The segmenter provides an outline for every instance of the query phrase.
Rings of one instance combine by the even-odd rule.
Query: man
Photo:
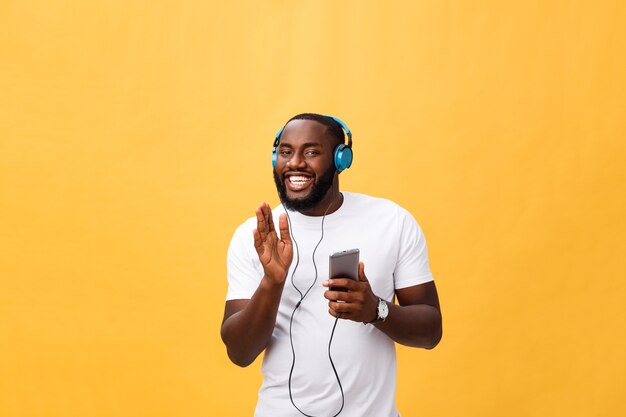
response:
[[[408,212],[390,201],[347,192],[340,192],[338,174],[351,164],[351,133],[339,119],[315,114],[301,114],[291,118],[276,137],[273,154],[274,178],[282,204],[272,211],[266,203],[261,203],[254,216],[240,226],[234,234],[228,253],[228,272],[229,286],[221,334],[231,360],[240,367],[250,365],[261,352],[265,351],[262,369],[264,376],[255,414],[259,417],[307,416],[384,417],[399,416],[395,404],[396,363],[394,342],[409,346],[431,349],[438,344],[442,333],[440,308],[437,293],[429,267],[425,240],[420,228]],[[358,281],[347,278],[328,279],[329,254],[354,248],[359,249],[361,258],[358,269]],[[348,146],[344,145],[344,128],[349,136]]]

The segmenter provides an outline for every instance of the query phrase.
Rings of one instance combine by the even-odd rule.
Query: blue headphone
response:
[[[345,132],[348,138],[348,145],[342,144],[338,145],[335,149],[333,158],[335,167],[338,172],[341,172],[351,166],[353,158],[352,145],[352,133],[345,123],[338,118],[328,115],[323,115],[330,118],[337,122]],[[276,134],[272,152],[272,167],[276,167],[277,155],[277,151],[280,140],[280,138],[285,126],[283,126]]]

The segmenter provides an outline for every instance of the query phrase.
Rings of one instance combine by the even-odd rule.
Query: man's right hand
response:
[[[292,242],[289,232],[288,218],[286,214],[281,214],[279,219],[280,239],[279,239],[273,223],[272,212],[269,206],[264,201],[255,211],[257,219],[257,228],[253,230],[254,240],[254,245],[261,263],[264,269],[265,276],[273,283],[278,284],[283,284],[286,278],[293,256],[293,249]]]

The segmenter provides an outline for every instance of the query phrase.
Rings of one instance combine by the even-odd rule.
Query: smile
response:
[[[291,175],[287,177],[286,182],[290,190],[295,191],[300,191],[306,188],[313,182],[313,178],[301,175]]]

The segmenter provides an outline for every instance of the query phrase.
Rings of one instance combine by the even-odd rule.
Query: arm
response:
[[[389,314],[386,321],[374,324],[378,329],[382,331],[395,341],[407,346],[431,349],[438,344],[442,336],[442,320],[435,282],[431,282],[396,290],[396,294],[399,305],[387,302],[389,310]]]
[[[387,302],[389,313],[387,319],[383,322],[373,324],[380,330],[396,342],[407,346],[431,349],[438,344],[442,336],[442,321],[437,292],[434,282],[430,282],[410,287],[396,290],[399,305]],[[328,291],[324,295],[329,301],[329,313],[334,316],[359,322],[367,323],[377,318],[378,297],[373,293],[364,271],[364,266],[362,261],[359,266],[359,281],[348,279],[334,279],[326,281],[322,284],[328,288],[332,285],[346,288],[348,292]]]
[[[265,348],[270,339],[274,327],[283,285],[272,283],[265,275],[259,286],[250,300],[243,299],[226,301],[224,317],[221,329],[221,337],[227,348],[228,355],[232,362],[243,367],[250,365]]]
[[[226,302],[221,331],[222,340],[226,346],[229,358],[237,365],[245,367],[252,363],[265,348],[270,340],[274,327],[279,304],[286,277],[292,258],[293,253],[286,215],[281,215],[279,225],[281,235],[279,240],[274,227],[271,210],[267,204],[263,203],[256,209],[257,227],[254,231],[254,245],[264,270],[264,274],[259,285],[251,299],[230,300]]]

